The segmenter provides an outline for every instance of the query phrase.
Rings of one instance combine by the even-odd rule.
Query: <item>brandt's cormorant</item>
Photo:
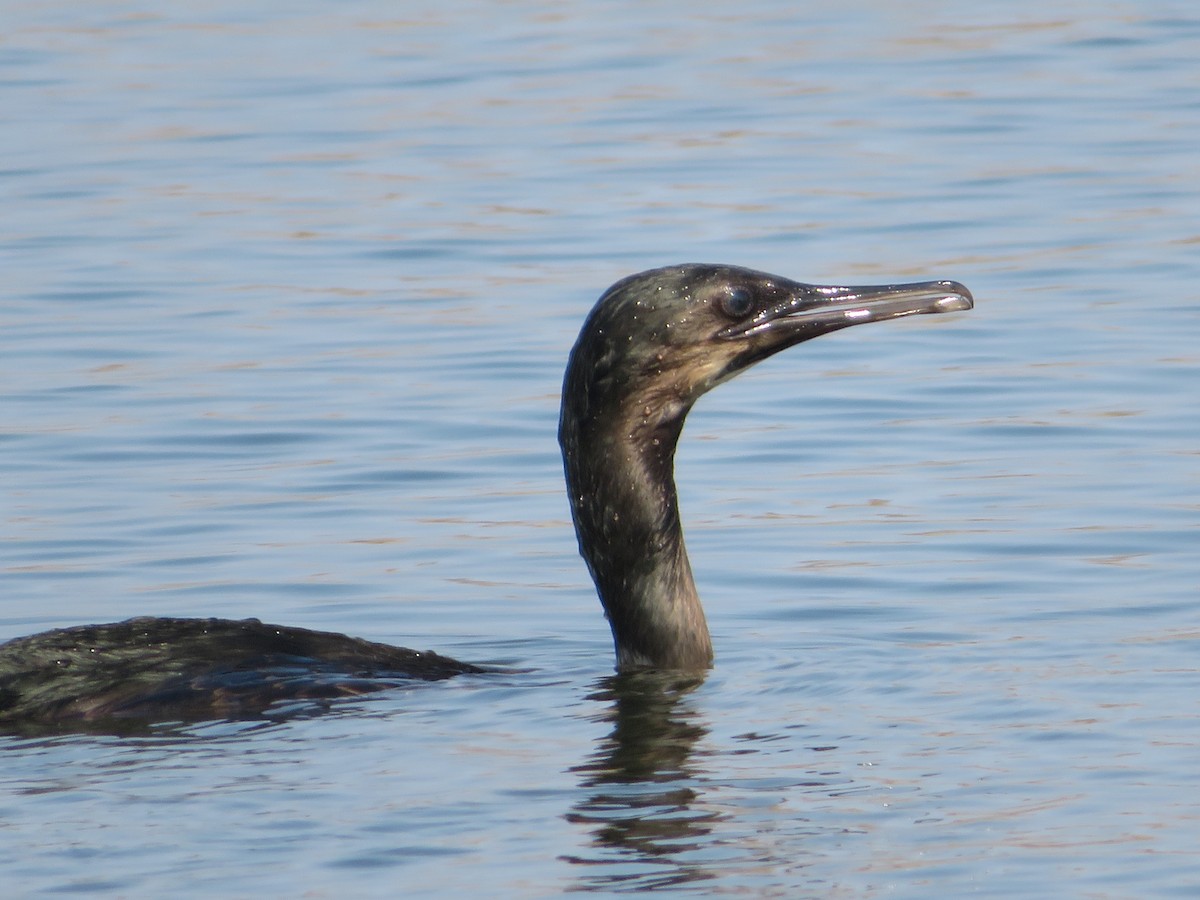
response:
[[[688,264],[647,271],[618,281],[601,297],[586,320],[570,356],[563,387],[559,434],[572,513],[582,554],[594,580],[613,633],[619,670],[651,667],[698,671],[712,665],[712,646],[683,541],[673,474],[673,457],[686,414],[702,394],[755,363],[806,340],[853,325],[911,315],[971,309],[971,292],[953,280],[866,287],[814,286],[734,266]],[[237,717],[258,713],[277,700],[358,694],[412,678],[431,680],[484,670],[431,653],[421,653],[330,633],[264,624],[256,620],[189,619],[144,617],[113,624],[63,628],[0,645],[0,729],[133,718],[153,721]]]

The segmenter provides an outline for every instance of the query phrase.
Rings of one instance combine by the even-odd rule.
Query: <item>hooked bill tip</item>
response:
[[[973,309],[974,299],[970,290],[962,283],[955,281],[943,281],[937,283],[946,289],[946,295],[936,304],[939,311],[951,312]]]
[[[935,302],[935,306],[939,312],[948,312],[968,310],[973,308],[973,298],[968,294],[956,294],[948,295]]]

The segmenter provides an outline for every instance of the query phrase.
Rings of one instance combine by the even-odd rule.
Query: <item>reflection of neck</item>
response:
[[[630,782],[651,781],[657,784],[686,775],[688,759],[697,740],[708,730],[690,720],[696,716],[687,706],[680,707],[680,700],[703,682],[703,675],[681,676],[677,674],[642,671],[611,676],[603,681],[611,689],[603,695],[614,700],[612,733],[597,756],[597,763],[607,763],[609,780]]]
[[[605,677],[589,699],[605,704],[606,717],[612,721],[612,731],[599,741],[589,760],[575,769],[587,791],[570,813],[569,820],[589,827],[596,847],[619,850],[618,856],[579,857],[586,865],[580,875],[591,889],[614,887],[624,890],[684,883],[713,877],[685,851],[703,843],[711,828],[711,813],[692,811],[700,797],[701,781],[693,776],[690,760],[697,741],[707,733],[693,708],[680,700],[703,680],[703,676],[645,670]],[[644,863],[646,878],[631,877],[630,864]]]

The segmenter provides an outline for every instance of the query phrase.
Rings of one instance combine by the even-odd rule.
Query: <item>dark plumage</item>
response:
[[[585,322],[571,355],[564,383],[559,433],[569,497],[582,555],[588,564],[613,631],[619,669],[647,666],[697,670],[712,664],[712,646],[683,541],[673,474],[674,451],[687,413],[702,394],[759,361],[809,339],[853,325],[910,315],[970,309],[974,301],[965,286],[951,281],[867,287],[814,286],[739,267],[691,264],[652,270],[619,281],[602,296]]]
[[[199,720],[216,717],[235,718],[256,714],[280,699],[324,699],[365,693],[407,679],[437,680],[483,669],[429,652],[419,652],[337,634],[261,623],[255,619],[240,620],[140,617],[116,623],[63,628],[13,640],[0,647],[0,722],[65,721],[95,722],[116,719]]]
[[[673,476],[674,453],[687,412],[702,394],[758,361],[813,337],[863,322],[972,308],[973,301],[965,286],[949,281],[875,287],[821,287],[732,266],[681,265],[644,272],[619,281],[602,296],[586,320],[570,357],[564,383],[559,434],[571,507],[580,546],[612,628],[619,669],[646,667],[700,671],[712,664],[712,645],[684,546]],[[112,624],[60,629],[0,645],[0,729],[17,730],[35,723],[189,720],[254,716],[276,701],[360,694],[412,678],[434,680],[483,669],[447,658],[333,634],[243,620],[143,618]]]

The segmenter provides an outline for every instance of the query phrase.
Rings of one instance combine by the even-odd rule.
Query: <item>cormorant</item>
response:
[[[915,314],[932,314],[973,308],[971,292],[953,280],[865,287],[809,285],[735,266],[688,264],[650,270],[619,281],[603,294],[586,320],[570,355],[563,386],[559,435],[571,508],[579,543],[613,632],[618,670],[651,667],[699,672],[712,664],[711,640],[684,546],[673,474],[674,453],[687,412],[702,394],[755,363],[806,340],[854,325]],[[0,644],[0,729],[34,723],[235,718],[264,711],[274,701],[362,693],[412,678],[432,680],[485,670],[447,658],[329,633],[240,620],[141,617],[117,623],[58,629]]]

